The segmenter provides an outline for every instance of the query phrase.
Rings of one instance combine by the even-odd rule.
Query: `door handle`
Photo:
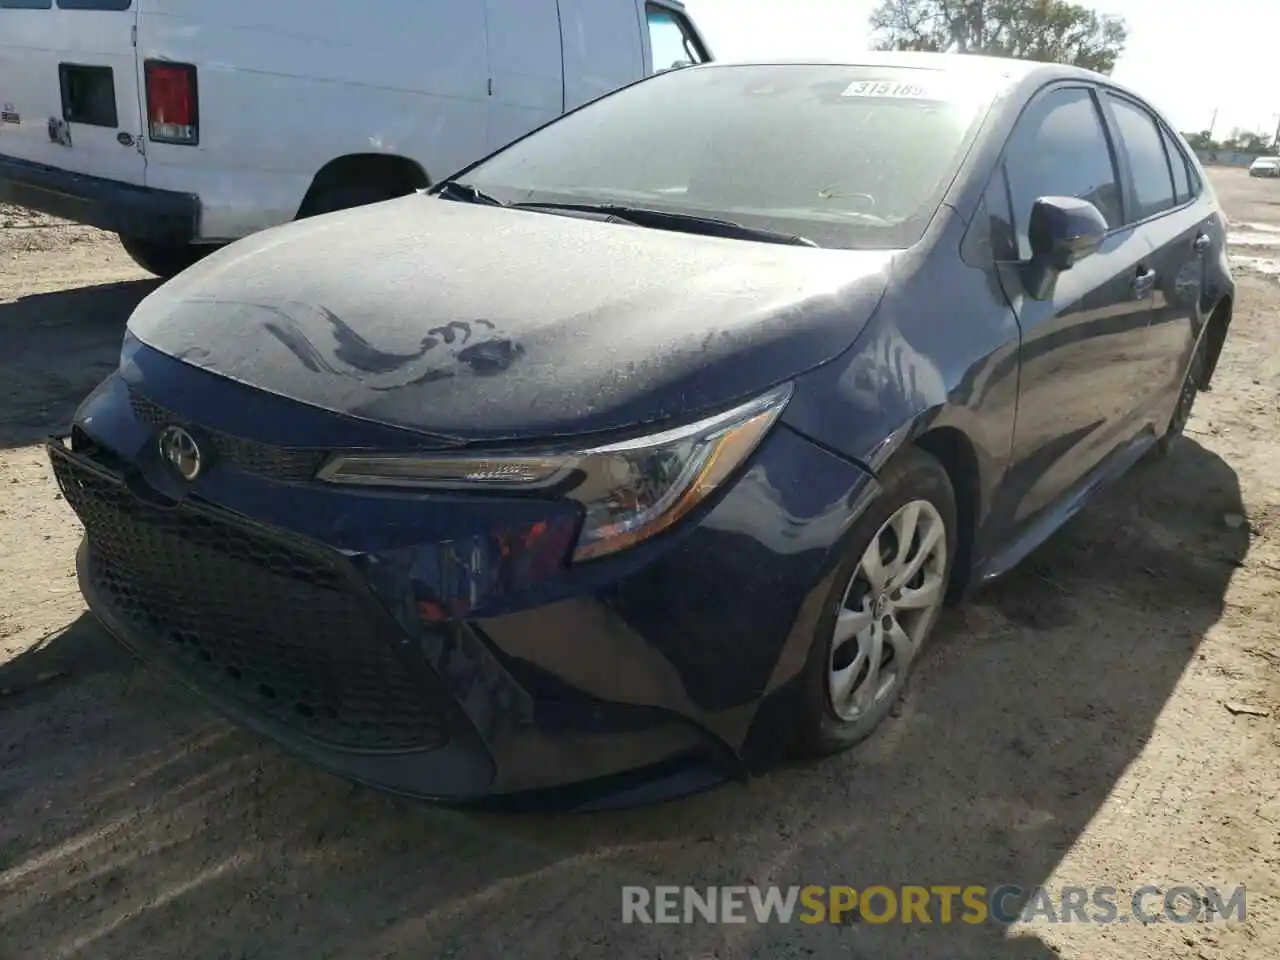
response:
[[[1134,298],[1139,300],[1146,299],[1155,288],[1157,276],[1155,271],[1139,266],[1138,272],[1132,282],[1132,290]]]
[[[1205,233],[1198,234],[1193,242],[1193,249],[1196,254],[1201,255],[1205,254],[1210,248],[1212,244],[1211,237]]]

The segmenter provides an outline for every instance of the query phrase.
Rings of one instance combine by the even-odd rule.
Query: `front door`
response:
[[[564,104],[560,27],[556,0],[484,0],[485,6],[490,77],[487,145],[490,151],[496,150],[560,115]]]
[[[1011,207],[1019,259],[1029,258],[1028,228],[1032,205],[1038,197],[1063,196],[1088,200],[1098,208],[1113,228],[1097,252],[1061,274],[1047,299],[1033,300],[1022,289],[1016,269],[1002,269],[1002,280],[1016,312],[1021,332],[1019,398],[1009,469],[1001,494],[1000,510],[1014,531],[1031,523],[1083,483],[1108,455],[1131,439],[1133,411],[1141,404],[1140,391],[1135,387],[1133,361],[1142,347],[1151,312],[1154,278],[1150,244],[1140,232],[1126,225],[1118,170],[1094,92],[1089,86],[1057,86],[1039,95],[1024,112],[1006,148],[1002,166]]]
[[[0,4],[0,155],[48,165],[57,169],[141,185],[144,181],[143,128],[134,37],[137,20],[137,0],[11,0]]]

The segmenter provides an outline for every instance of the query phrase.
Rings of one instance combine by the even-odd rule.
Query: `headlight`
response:
[[[516,491],[555,490],[581,503],[586,515],[573,558],[577,562],[601,557],[634,545],[670,527],[708,497],[754,451],[790,400],[792,386],[785,385],[739,407],[696,423],[623,442],[583,450],[528,453],[387,455],[383,454],[347,454],[334,457],[321,469],[318,478],[329,483],[432,489]]]

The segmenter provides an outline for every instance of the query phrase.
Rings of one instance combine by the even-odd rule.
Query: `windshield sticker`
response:
[[[940,99],[931,91],[921,84],[888,81],[855,81],[842,93],[843,97],[888,98],[926,100]]]

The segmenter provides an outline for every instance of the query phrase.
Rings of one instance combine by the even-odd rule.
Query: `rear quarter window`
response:
[[[52,5],[52,0],[0,0],[0,9],[50,9]]]
[[[57,5],[60,9],[75,10],[92,10],[121,11],[128,10],[132,4],[132,0],[57,0]]]
[[[1162,133],[1172,169],[1175,193],[1175,203],[1180,204],[1187,202],[1194,194],[1192,186],[1192,175],[1189,161],[1167,129],[1163,129]]]

